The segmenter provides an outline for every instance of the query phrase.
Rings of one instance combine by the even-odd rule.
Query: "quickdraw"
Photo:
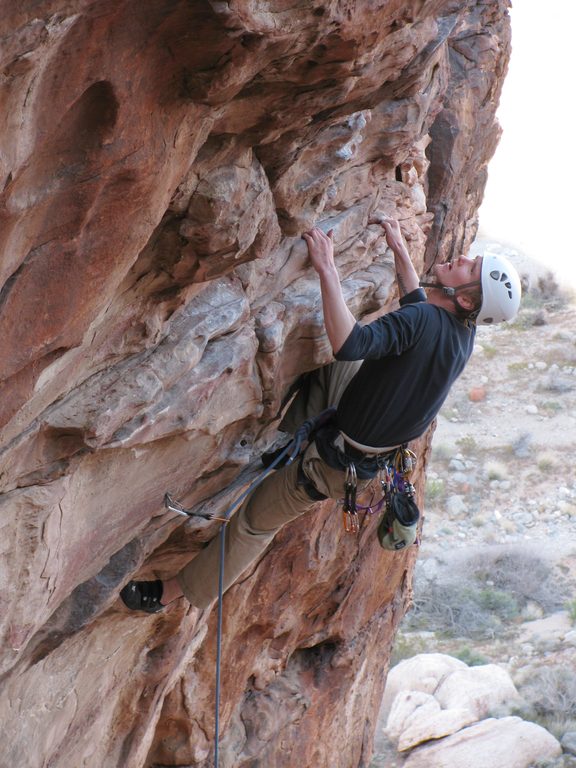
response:
[[[420,514],[415,498],[415,489],[410,479],[416,465],[417,456],[403,445],[395,454],[393,462],[385,468],[381,476],[381,485],[385,506],[385,510],[377,531],[380,544],[384,549],[398,551],[417,541],[417,525]]]
[[[348,533],[358,533],[360,529],[357,508],[357,503],[356,499],[357,493],[357,474],[355,465],[351,462],[347,467],[346,471],[344,488],[345,494],[343,502],[343,510],[344,530]]]
[[[416,454],[405,446],[401,446],[381,465],[379,474],[381,491],[381,498],[374,504],[374,494],[368,506],[357,503],[357,477],[356,468],[353,463],[347,464],[344,487],[344,498],[340,500],[343,510],[343,523],[345,533],[358,534],[361,528],[371,516],[384,510],[385,517],[391,514],[393,494],[398,493],[405,493],[413,496],[416,490],[409,479],[415,468],[417,460]],[[364,512],[364,518],[360,521],[359,512]]]
[[[393,461],[391,465],[386,465],[381,473],[381,485],[384,495],[389,498],[395,492],[414,494],[415,490],[409,479],[415,469],[417,458],[413,451],[403,446],[396,451]],[[385,477],[383,478],[384,471]]]

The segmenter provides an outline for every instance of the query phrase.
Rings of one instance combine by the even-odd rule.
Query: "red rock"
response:
[[[486,387],[481,386],[477,386],[479,387],[474,387],[469,390],[468,396],[470,401],[475,402],[481,402],[485,400],[487,395]]]
[[[5,764],[132,767],[156,764],[204,765],[211,758],[214,722],[214,612],[199,613],[181,604],[156,617],[129,616],[119,605],[118,589],[132,576],[171,575],[218,529],[211,523],[187,524],[164,513],[162,496],[167,489],[187,503],[222,511],[234,495],[237,476],[271,439],[282,398],[298,375],[331,360],[323,329],[317,279],[310,269],[300,232],[317,221],[333,228],[344,293],[358,318],[380,312],[395,300],[390,256],[380,230],[367,222],[376,209],[399,216],[416,266],[465,251],[474,235],[489,160],[500,135],[494,115],[509,55],[509,21],[506,0],[475,6],[462,2],[305,4],[191,3],[186,0],[2,3],[0,191],[0,420],[3,606],[0,631],[2,749]],[[346,768],[367,763],[394,632],[409,602],[415,549],[399,555],[381,552],[370,522],[358,541],[342,534],[339,511],[324,503],[313,515],[286,528],[253,572],[227,595],[223,668],[222,742],[230,763],[292,766],[294,753],[302,765]],[[429,448],[429,434],[415,447],[423,455]]]

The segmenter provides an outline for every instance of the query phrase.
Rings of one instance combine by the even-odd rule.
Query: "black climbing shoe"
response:
[[[266,452],[262,454],[261,459],[262,465],[266,468],[270,467],[275,460],[287,447],[287,445],[280,448]],[[290,455],[290,451],[287,451],[286,454],[274,468],[275,469],[279,469],[287,464]]]
[[[131,610],[142,611],[149,613],[155,613],[161,611],[165,606],[160,603],[163,591],[163,584],[160,579],[155,581],[131,581],[120,591],[120,596],[125,605]]]

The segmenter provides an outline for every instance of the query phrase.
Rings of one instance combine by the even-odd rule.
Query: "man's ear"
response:
[[[461,309],[466,312],[470,312],[476,308],[476,298],[466,291],[458,292],[455,300]]]

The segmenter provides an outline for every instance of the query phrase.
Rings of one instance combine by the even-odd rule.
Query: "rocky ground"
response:
[[[576,699],[576,690],[545,690],[541,670],[576,670],[576,364],[576,306],[573,297],[561,293],[552,278],[532,273],[532,287],[514,324],[479,329],[474,357],[445,404],[438,421],[427,482],[424,526],[415,585],[416,608],[407,616],[396,644],[396,660],[422,652],[439,651],[457,656],[470,664],[494,662],[506,667],[520,691],[531,701],[523,717],[536,719],[560,738],[566,730],[576,730],[576,707],[566,703],[566,697]],[[403,763],[379,731],[373,767],[393,768]],[[534,704],[539,696],[547,699],[547,707]],[[532,684],[538,674],[540,692]]]

